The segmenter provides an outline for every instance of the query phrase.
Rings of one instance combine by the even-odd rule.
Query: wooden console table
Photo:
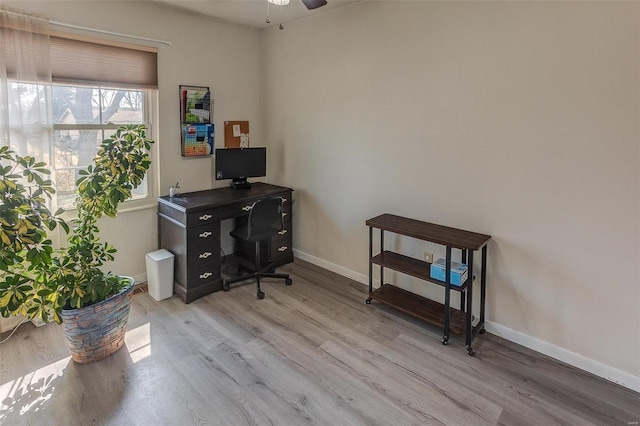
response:
[[[465,334],[465,347],[469,355],[475,354],[471,346],[474,335],[484,333],[486,286],[487,245],[491,236],[388,214],[384,214],[366,221],[369,231],[369,297],[366,301],[367,305],[374,299],[427,322],[444,328],[442,342],[445,346],[449,342],[450,333]],[[430,272],[430,263],[384,249],[384,231],[386,231],[446,246],[446,259],[445,282],[432,278]],[[384,267],[445,287],[445,300],[444,305],[384,282]],[[473,327],[473,284],[474,278],[473,257],[476,250],[482,250],[480,282],[480,314],[478,323]],[[468,265],[467,280],[459,286],[450,284],[451,259],[452,249],[461,249],[461,262]],[[460,311],[450,306],[450,290],[460,291],[461,296]],[[373,228],[380,229],[380,253],[373,255]],[[373,286],[373,264],[379,265],[381,286],[374,291]]]
[[[159,234],[159,247],[166,249],[174,254],[174,292],[187,304],[202,296],[222,289],[222,283],[220,259],[220,221],[227,219],[246,220],[254,202],[268,197],[279,196],[285,198],[284,211],[285,228],[277,235],[262,244],[266,247],[261,247],[262,253],[270,253],[264,263],[273,262],[277,266],[293,261],[291,209],[292,203],[292,189],[263,183],[253,183],[251,189],[233,189],[228,187],[181,194],[175,197],[165,196],[158,198]],[[250,249],[237,241],[233,251],[240,259],[256,255],[253,242]],[[253,265],[252,259],[247,259],[248,263]]]

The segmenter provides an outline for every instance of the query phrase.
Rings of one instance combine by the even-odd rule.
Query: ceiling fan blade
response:
[[[327,0],[302,0],[302,1],[307,8],[307,9],[312,10],[325,5],[327,4]]]

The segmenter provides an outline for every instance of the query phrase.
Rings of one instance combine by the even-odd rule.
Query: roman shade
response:
[[[50,36],[51,73],[53,82],[143,88],[156,89],[158,84],[157,71],[157,54],[154,50],[147,48],[141,50],[125,46],[97,43],[97,42],[57,36]]]
[[[35,61],[38,78],[47,75],[50,61],[51,77],[53,82],[79,84],[156,89],[158,84],[157,71],[157,50],[153,48],[116,42],[109,40],[96,40],[76,35],[57,32],[46,33],[30,27],[26,24],[4,23],[0,24],[0,47],[3,51],[7,77],[14,78],[24,66],[25,59],[20,53],[16,46],[33,45],[33,56],[29,60]],[[42,50],[45,45],[38,40],[49,38],[49,52]]]

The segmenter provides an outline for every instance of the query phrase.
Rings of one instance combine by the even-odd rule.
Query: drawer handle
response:
[[[287,250],[289,248],[286,246],[282,246],[278,248],[279,253],[280,252],[283,252]]]
[[[248,205],[243,207],[242,206],[242,210],[246,212],[251,210],[253,206],[252,205]]]
[[[283,217],[287,216],[287,213],[283,212],[282,214],[282,218]]]
[[[199,220],[206,221],[212,218],[214,216],[207,214],[205,214],[201,216],[200,215]]]
[[[208,272],[204,273],[199,276],[199,278],[204,279],[205,279],[213,275],[212,273]]]
[[[284,235],[289,231],[285,229],[282,230],[277,233],[280,235]]]
[[[210,236],[211,234],[212,236],[212,232],[206,231],[200,234],[199,235],[200,238],[206,238]]]
[[[205,259],[212,255],[212,253],[210,252],[205,252],[201,254],[200,253],[199,258],[204,259]]]

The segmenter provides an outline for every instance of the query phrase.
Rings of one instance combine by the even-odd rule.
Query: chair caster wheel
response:
[[[443,345],[447,345],[449,340],[449,337],[448,336],[444,336],[441,341]]]
[[[260,301],[261,300],[265,298],[265,293],[261,291],[258,291],[257,293],[257,297]]]
[[[285,281],[285,285],[289,286],[292,285],[292,279],[288,278]]]
[[[484,328],[480,329],[479,334],[484,334],[486,331],[487,330],[483,327]]]
[[[371,304],[372,299],[371,298],[367,298],[369,299],[366,299],[366,304]]]
[[[474,356],[475,354],[475,353],[471,346],[467,346],[465,347],[469,356]]]

